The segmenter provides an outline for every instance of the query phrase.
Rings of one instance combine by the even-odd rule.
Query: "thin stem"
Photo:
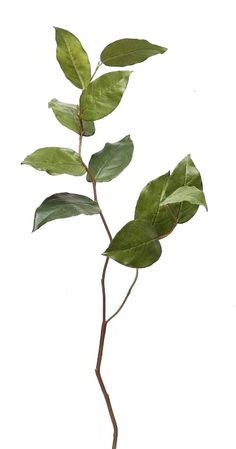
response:
[[[112,236],[109,229],[106,221],[102,212],[101,210],[100,212],[100,216],[101,218],[107,233],[111,242],[112,239]]]
[[[101,370],[101,365],[103,353],[105,337],[106,333],[107,323],[108,322],[104,321],[102,323],[98,354],[97,362],[95,372],[106,403],[112,423],[113,427],[113,440],[112,449],[116,449],[117,445],[118,433],[118,428],[116,420],[111,403],[110,398],[108,394],[102,378],[100,368]]]
[[[137,281],[138,277],[138,273],[139,273],[138,269],[136,269],[136,273],[133,281],[123,301],[119,307],[114,314],[113,314],[107,319],[107,323],[113,319],[121,310],[124,306],[127,300],[131,293],[134,286]]]
[[[103,322],[107,321],[106,320],[106,297],[105,280],[106,272],[109,261],[109,257],[107,257],[105,261],[105,263],[103,269],[101,282],[102,288],[103,307]]]
[[[94,177],[89,169],[84,162],[82,162],[89,177],[92,183],[93,188],[94,200],[95,201],[96,201],[99,207],[100,211],[100,213],[99,214],[105,228],[108,235],[110,241],[112,240],[112,236],[105,218],[101,209],[99,205],[97,191],[96,185],[96,181]]]
[[[92,76],[91,75],[90,82],[91,82],[95,76],[95,75],[102,64],[102,63],[99,59],[99,61]]]
[[[109,257],[106,257],[102,273],[101,283],[102,289],[102,320],[101,329],[98,352],[97,361],[95,371],[99,384],[105,400],[112,424],[113,428],[113,438],[112,449],[117,449],[118,431],[118,427],[112,406],[109,396],[102,378],[101,371],[101,366],[102,360],[107,326],[108,322],[116,316],[120,311],[123,307],[127,300],[138,278],[138,270],[136,270],[135,278],[130,287],[122,303],[115,313],[111,315],[109,319],[106,319],[106,292],[105,281],[106,273],[109,261]],[[82,163],[92,183],[93,189],[94,199],[97,203],[99,207],[100,211],[100,216],[110,241],[112,240],[112,236],[105,218],[101,209],[99,205],[97,192],[96,185],[96,180],[89,169],[86,164],[82,160]],[[81,127],[81,131],[79,143],[79,154],[81,155],[83,135],[83,122],[79,116]],[[102,63],[100,61],[91,79],[93,78],[96,72]]]
[[[97,360],[95,372],[102,392],[105,400],[112,424],[113,428],[113,440],[112,449],[116,449],[117,445],[118,433],[118,428],[116,420],[111,403],[111,402],[101,375],[101,367],[104,345],[105,338],[107,325],[106,318],[106,295],[105,280],[106,272],[109,261],[109,257],[107,257],[105,261],[103,269],[101,282],[102,288],[102,321],[101,330]],[[98,204],[98,199],[96,187],[96,181],[86,164],[82,161],[86,171],[90,178],[93,186],[94,199]],[[104,216],[100,208],[100,216],[104,225],[110,241],[112,240],[112,236]],[[82,132],[80,136],[79,149],[81,155],[82,141],[83,136]]]

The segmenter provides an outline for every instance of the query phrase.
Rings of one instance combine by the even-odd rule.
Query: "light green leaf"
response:
[[[41,148],[26,157],[22,163],[23,164],[29,165],[38,170],[46,171],[50,174],[56,175],[63,174],[67,174],[77,176],[83,175],[86,171],[83,165],[82,160],[78,153],[70,149],[55,147],[44,147],[46,148]]]
[[[180,187],[187,186],[194,186],[200,190],[203,190],[201,176],[193,161],[192,160],[190,155],[187,155],[176,167],[172,173],[170,177],[166,191],[166,196],[168,196]],[[174,205],[169,206],[172,212],[176,218],[178,223],[185,223],[193,217],[197,211],[199,206],[184,201],[184,202]]]
[[[85,120],[91,121],[98,120],[104,117],[112,112],[119,104],[126,88],[128,83],[129,77],[131,73],[130,71],[115,71],[103,75],[91,82],[87,88],[82,93],[80,100],[80,107],[81,117]]]
[[[160,202],[162,206],[170,204],[179,203],[186,201],[192,204],[197,205],[203,205],[207,210],[207,206],[205,198],[203,191],[193,186],[184,186],[179,188]]]
[[[152,44],[146,40],[125,38],[125,39],[118,40],[111,43],[105,47],[101,54],[101,60],[105,65],[110,66],[116,66],[121,67],[131,65],[145,61],[148,58],[157,54],[163,53],[168,50],[166,48]]]
[[[57,119],[62,125],[79,134],[81,134],[81,124],[79,118],[79,106],[77,105],[61,102],[56,99],[52,99],[47,106],[52,109]],[[83,121],[83,136],[92,136],[95,132],[95,127],[93,122]]]
[[[89,84],[91,76],[91,70],[89,61],[88,56],[81,44],[78,38],[70,32],[66,30],[59,28],[55,27],[56,34],[57,50],[57,59],[67,79],[68,79],[77,87],[83,89]]]
[[[129,135],[121,140],[115,143],[106,143],[104,148],[101,151],[94,154],[92,156],[89,163],[89,170],[94,179],[99,182],[105,182],[111,180],[117,176],[127,167],[130,162],[132,158],[134,148],[133,143]],[[90,181],[90,177],[91,176],[87,175],[87,180]]]
[[[166,236],[173,230],[177,223],[175,216],[172,214],[171,209],[167,206],[161,205],[161,202],[165,195],[166,188],[168,184],[170,174],[169,172],[153,180],[146,185],[142,191],[139,197],[136,205],[135,214],[135,219],[139,219],[146,220],[155,226],[158,237],[160,239]]]
[[[140,220],[133,220],[126,224],[115,236],[107,249],[103,254],[126,266],[134,268],[144,268],[151,265],[158,260],[162,253],[160,242],[159,242],[155,227],[146,221]]]
[[[48,222],[57,219],[70,217],[82,214],[89,215],[95,214],[99,214],[100,210],[97,203],[91,199],[85,196],[76,194],[66,193],[57,193],[45,199],[41,205],[37,208],[35,213],[33,231],[35,231]]]

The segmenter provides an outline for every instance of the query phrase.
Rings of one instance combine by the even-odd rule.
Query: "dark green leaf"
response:
[[[135,219],[141,219],[146,220],[152,224],[156,229],[157,234],[159,239],[166,236],[173,230],[177,223],[176,219],[173,215],[170,208],[166,206],[161,205],[161,202],[164,197],[169,178],[169,172],[146,184],[142,191],[137,202],[135,213]]]
[[[115,143],[106,143],[104,149],[92,155],[89,164],[89,170],[95,180],[99,182],[109,181],[117,176],[127,167],[130,162],[132,158],[133,152],[133,143],[129,135],[121,140]],[[89,175],[87,175],[87,180],[90,181]]]
[[[152,44],[146,40],[125,38],[114,42],[105,47],[101,54],[101,60],[105,65],[110,66],[116,66],[121,67],[138,63],[144,61],[148,58],[157,54],[163,53],[168,49],[166,48]]]
[[[170,177],[166,192],[167,197],[180,187],[187,186],[194,186],[201,190],[203,189],[202,180],[199,172],[192,160],[189,154],[176,166]],[[169,206],[176,217],[178,223],[185,223],[193,217],[197,211],[199,206],[191,204],[188,202],[183,202],[178,204]]]
[[[41,148],[26,157],[22,164],[27,164],[38,170],[46,171],[50,174],[56,175],[63,174],[67,174],[77,176],[83,175],[86,171],[82,163],[81,156],[80,158],[79,154],[72,150],[64,148],[52,147],[47,147],[45,148]]]
[[[41,205],[37,208],[35,213],[33,231],[35,231],[48,222],[57,219],[70,217],[82,214],[89,215],[95,214],[99,214],[100,212],[98,204],[91,199],[85,196],[76,194],[64,193],[57,193],[45,199]]]
[[[82,93],[80,100],[80,107],[81,115],[84,120],[92,121],[100,119],[111,113],[119,104],[126,88],[128,83],[129,77],[131,73],[130,71],[115,71],[103,75],[91,82],[87,88]]]
[[[203,191],[193,186],[182,186],[184,187],[179,187],[178,189],[161,201],[161,205],[165,205],[177,203],[180,203],[184,201],[188,202],[195,205],[203,205],[207,210],[207,206],[205,198]]]
[[[62,125],[79,134],[81,134],[81,125],[78,114],[79,113],[79,109],[78,105],[70,104],[58,101],[57,99],[52,99],[48,105],[53,111],[57,119]],[[92,136],[95,132],[95,127],[93,122],[83,121],[83,136]]]
[[[91,76],[91,70],[89,61],[88,56],[81,44],[78,38],[70,32],[66,30],[59,28],[55,27],[56,32],[57,52],[57,59],[67,79],[68,79],[77,87],[82,89],[86,87],[89,83]]]
[[[144,268],[151,265],[158,260],[161,255],[161,247],[155,227],[146,221],[140,220],[133,220],[128,223],[119,231],[111,242],[104,254],[122,264],[134,268]]]

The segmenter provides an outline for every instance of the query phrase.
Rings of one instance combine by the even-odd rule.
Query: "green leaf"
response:
[[[126,88],[128,83],[129,77],[132,72],[128,71],[115,71],[103,75],[91,82],[87,88],[82,93],[80,100],[80,107],[81,115],[84,120],[92,121],[101,119],[111,113],[119,104]]]
[[[81,134],[81,124],[79,118],[79,106],[77,105],[65,103],[61,102],[56,99],[52,99],[48,104],[48,107],[52,109],[57,119],[62,125],[79,134]],[[93,122],[83,121],[83,136],[92,136],[95,132],[95,127]]]
[[[71,81],[75,86],[82,89],[86,87],[89,83],[91,78],[91,70],[89,61],[88,56],[81,44],[78,38],[70,32],[66,30],[59,28],[55,27],[56,34],[57,52],[57,59],[67,79]]]
[[[165,195],[166,188],[168,184],[170,174],[169,172],[153,180],[146,185],[142,191],[139,197],[136,205],[135,214],[135,218],[138,219],[146,220],[151,223],[155,227],[157,234],[160,239],[166,236],[173,230],[177,223],[176,219],[171,210],[168,206],[161,205],[161,202]]]
[[[138,63],[145,61],[148,58],[157,54],[163,53],[168,50],[166,48],[152,44],[146,40],[125,38],[125,39],[118,40],[111,43],[105,47],[101,54],[101,60],[105,65],[110,66],[117,66],[121,67]]]
[[[107,249],[103,254],[126,266],[134,268],[144,268],[151,265],[159,259],[162,251],[155,227],[146,221],[140,220],[133,220],[126,224],[115,236]]]
[[[165,205],[169,204],[180,203],[184,201],[186,201],[192,204],[197,205],[203,205],[207,210],[207,206],[205,198],[203,191],[193,186],[184,186],[179,188],[163,200],[162,199],[161,205]]]
[[[35,231],[48,222],[57,219],[62,218],[66,218],[82,214],[89,215],[96,214],[100,213],[99,207],[97,203],[91,199],[85,196],[76,194],[66,193],[57,193],[45,199],[42,203],[36,210],[35,214],[34,221],[33,231]]]
[[[105,182],[111,180],[117,176],[127,167],[130,162],[132,158],[134,148],[133,143],[129,135],[121,140],[115,143],[106,143],[102,150],[92,155],[89,164],[89,170],[95,180],[99,182]],[[87,175],[87,180],[91,181],[90,177],[91,176]]]
[[[52,147],[44,147],[46,148],[41,148],[26,157],[22,163],[23,164],[29,165],[38,170],[45,171],[52,175],[67,174],[77,176],[83,175],[86,171],[83,165],[82,160],[78,153],[72,150],[64,148]]]
[[[176,167],[172,173],[170,177],[166,191],[166,196],[168,196],[178,189],[179,187],[188,186],[193,186],[199,189],[199,190],[203,190],[201,176],[193,161],[192,160],[190,155],[187,155]],[[184,201],[178,204],[170,206],[173,214],[175,215],[178,223],[185,223],[193,217],[197,211],[199,206]]]

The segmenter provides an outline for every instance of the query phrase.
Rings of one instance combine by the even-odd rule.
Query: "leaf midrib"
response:
[[[83,89],[85,86],[85,84],[84,84],[82,79],[78,70],[75,62],[74,57],[70,48],[69,44],[68,44],[65,36],[62,37],[63,39],[67,49],[72,62],[73,66],[78,77],[81,85],[82,85]]]
[[[83,114],[82,115],[88,111],[91,111],[91,106],[92,105],[88,106],[87,96],[92,97],[93,101],[94,99],[94,103],[92,106],[92,112],[94,112],[94,110],[97,114],[97,103],[100,99],[104,95],[100,93],[101,91],[101,89],[99,89],[99,95],[94,94],[94,84],[92,83],[87,87],[85,91],[84,90],[86,96],[85,99],[85,105],[81,112]],[[126,78],[120,78],[118,80],[111,84],[108,88],[104,89],[103,88],[103,93],[105,92],[106,94],[113,90],[114,88],[114,86],[118,85],[124,79],[126,80]],[[91,93],[88,93],[88,88],[90,87],[91,89]],[[121,96],[122,98],[123,93],[122,91]],[[94,81],[94,82],[95,83],[97,80]],[[129,78],[129,76],[126,77]],[[114,73],[116,72],[111,72]]]
[[[141,247],[150,243],[157,240],[158,241],[159,241],[158,236],[157,237],[150,239],[144,242],[133,246],[128,248],[116,249],[110,251],[110,253],[114,252],[131,251],[133,249],[138,248],[136,247]]]
[[[144,49],[140,49],[132,51],[130,51],[126,53],[121,53],[115,56],[110,57],[106,57],[108,58],[104,60],[104,63],[108,61],[109,60],[113,60],[115,59],[123,56],[123,57],[133,54],[137,53],[141,51],[151,51],[153,50],[149,50],[145,48]]]

